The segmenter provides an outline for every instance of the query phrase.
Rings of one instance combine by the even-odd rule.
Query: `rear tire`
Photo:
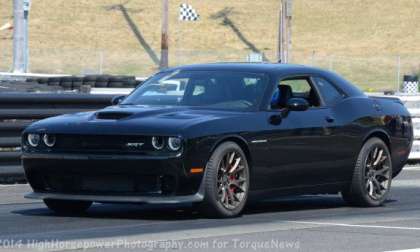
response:
[[[392,162],[390,153],[386,144],[380,139],[375,137],[368,140],[362,147],[358,156],[350,186],[341,192],[344,200],[351,205],[367,207],[372,207],[381,206],[385,201],[390,191],[392,178]]]
[[[200,203],[199,208],[202,213],[209,217],[216,218],[228,218],[238,216],[244,208],[248,197],[249,183],[249,168],[246,156],[241,148],[235,142],[225,142],[216,148],[206,166],[206,171],[204,184],[205,188],[204,196],[204,200]]]
[[[88,201],[63,200],[49,199],[44,199],[44,202],[47,207],[51,210],[59,214],[70,214],[68,215],[84,213],[92,204],[92,202]]]

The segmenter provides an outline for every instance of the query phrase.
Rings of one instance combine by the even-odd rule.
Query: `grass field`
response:
[[[293,39],[293,62],[316,65],[338,71],[365,89],[381,90],[395,88],[397,81],[397,55],[401,60],[401,75],[420,71],[420,0],[294,0]],[[30,67],[33,72],[66,73],[76,74],[102,71],[108,73],[146,75],[156,71],[160,55],[160,19],[161,1],[157,0],[32,0],[32,7],[30,15]],[[170,65],[202,62],[225,61],[244,61],[248,52],[257,51],[263,52],[269,60],[275,60],[279,4],[279,0],[170,0]],[[0,31],[0,71],[10,70],[11,63],[12,31]],[[202,16],[199,22],[178,22],[178,7],[181,2],[189,2]],[[12,0],[0,0],[0,26],[11,20]]]

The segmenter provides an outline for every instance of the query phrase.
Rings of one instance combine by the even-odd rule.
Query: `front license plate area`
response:
[[[81,189],[82,191],[93,192],[117,192],[115,193],[122,192],[135,192],[135,185],[134,181],[129,179],[115,178],[84,178],[83,180],[82,178]]]

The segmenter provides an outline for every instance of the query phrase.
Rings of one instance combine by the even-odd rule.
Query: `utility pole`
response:
[[[169,58],[168,54],[169,50],[169,38],[168,34],[169,16],[169,5],[168,0],[162,0],[162,17],[161,38],[161,50],[160,69],[162,69],[167,68],[169,64]]]
[[[279,16],[278,25],[278,32],[277,51],[277,62],[281,63],[285,62],[283,60],[284,51],[283,53],[283,42],[282,44],[283,38],[283,0],[280,0],[279,11],[279,13],[278,18]]]
[[[278,27],[278,43],[277,54],[278,62],[285,63],[289,63],[291,58],[292,46],[292,10],[293,0],[280,0],[279,22]]]
[[[286,9],[285,13],[286,23],[286,37],[287,35],[286,44],[287,50],[286,59],[286,63],[290,63],[292,55],[292,14],[293,0],[286,0]]]
[[[14,22],[13,39],[13,72],[18,73],[24,73],[28,72],[29,53],[28,44],[28,19],[30,7],[30,0],[14,0],[13,7]]]

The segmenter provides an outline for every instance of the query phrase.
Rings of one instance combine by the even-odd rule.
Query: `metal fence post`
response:
[[[30,0],[14,0],[13,7],[14,20],[13,45],[13,72],[22,73],[26,73],[28,70],[29,53],[28,44],[28,20],[30,5]]]
[[[399,54],[397,57],[397,68],[396,85],[396,92],[399,92],[400,90],[400,86],[401,64],[401,58]]]
[[[160,65],[160,69],[164,69],[168,67],[169,63],[169,38],[168,34],[169,18],[169,4],[168,0],[162,0],[162,17],[161,38],[161,54]]]

